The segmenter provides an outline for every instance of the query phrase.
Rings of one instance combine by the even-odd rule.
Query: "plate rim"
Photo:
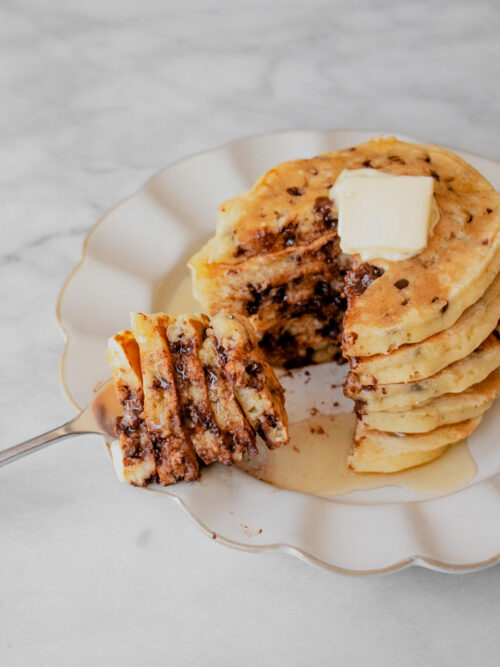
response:
[[[208,537],[227,547],[246,552],[285,553],[319,569],[351,576],[364,576],[383,575],[417,566],[432,570],[450,574],[469,573],[490,567],[500,562],[500,552],[486,559],[469,563],[455,564],[425,556],[415,554],[384,567],[371,569],[350,569],[326,561],[297,546],[281,542],[264,545],[252,545],[225,537],[211,530],[189,506],[184,500],[172,492],[148,487],[138,489],[146,493],[161,495],[176,503],[189,519]],[[64,280],[57,297],[54,314],[56,324],[63,338],[63,346],[58,365],[59,380],[65,398],[78,413],[83,409],[72,396],[64,372],[70,337],[64,325],[61,313],[62,300],[70,284],[85,262],[89,241],[96,231],[114,211],[135,197],[153,180],[169,169],[199,156],[226,149],[235,144],[248,140],[287,134],[296,134],[351,133],[358,132],[369,133],[375,136],[395,136],[416,142],[425,141],[412,137],[406,137],[403,133],[345,128],[333,128],[331,129],[288,129],[244,135],[203,150],[191,153],[169,163],[164,167],[156,171],[139,185],[131,194],[121,199],[111,207],[90,227],[83,240],[79,260]],[[456,147],[439,144],[453,151],[460,151],[474,157],[494,163],[495,161]]]
[[[280,542],[266,545],[251,545],[236,541],[219,534],[212,530],[193,512],[182,498],[168,491],[151,488],[144,488],[138,487],[141,492],[157,494],[168,498],[179,506],[179,507],[207,537],[227,547],[237,550],[252,553],[260,552],[269,553],[283,553],[294,557],[314,567],[344,575],[360,577],[365,576],[383,575],[413,567],[419,567],[447,574],[462,574],[477,571],[491,567],[500,562],[500,553],[483,560],[470,563],[454,564],[425,556],[413,555],[384,567],[369,569],[357,569],[345,568],[328,562],[311,554],[304,549],[285,543]]]

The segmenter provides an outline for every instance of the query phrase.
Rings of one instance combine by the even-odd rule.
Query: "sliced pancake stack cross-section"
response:
[[[499,342],[495,332],[500,316],[500,194],[469,164],[441,147],[410,144],[386,138],[308,159],[284,163],[265,173],[250,190],[220,205],[215,236],[190,261],[195,295],[211,316],[223,311],[247,315],[269,360],[277,365],[290,365],[339,359],[342,344],[342,356],[351,363],[345,393],[356,401],[358,420],[350,466],[358,471],[391,471],[430,461],[474,429],[498,392]],[[423,252],[399,262],[380,259],[362,262],[359,257],[342,255],[337,230],[338,208],[329,197],[331,188],[343,169],[375,169],[392,175],[427,176],[434,178],[434,199],[440,215]]]
[[[131,315],[132,331],[121,331],[108,341],[107,359],[111,367],[117,397],[123,408],[123,415],[117,419],[116,432],[118,439],[112,446],[113,461],[121,479],[135,485],[142,486],[154,481],[167,485],[198,479],[200,463],[207,464],[216,461],[229,465],[240,460],[245,453],[257,454],[256,431],[271,449],[287,443],[289,438],[283,391],[257,343],[251,327],[244,318],[222,315],[217,318],[216,327],[204,314],[182,315],[172,318],[162,313],[147,315],[136,313]]]
[[[211,316],[221,312],[239,313],[248,317],[269,361],[274,364],[291,366],[331,360],[340,353],[342,319],[345,308],[343,293],[343,278],[349,259],[341,254],[337,232],[337,215],[328,196],[328,190],[342,169],[342,160],[332,160],[326,155],[310,160],[301,160],[280,165],[260,178],[252,190],[223,203],[218,210],[216,235],[190,261],[195,296]]]

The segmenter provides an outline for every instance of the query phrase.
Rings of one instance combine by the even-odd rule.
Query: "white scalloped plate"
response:
[[[229,546],[254,551],[284,551],[323,568],[354,574],[382,573],[414,565],[450,572],[461,572],[486,567],[500,560],[500,450],[496,433],[500,432],[500,409],[491,409],[468,443],[479,470],[469,487],[445,497],[425,499],[410,490],[393,487],[359,492],[329,500],[275,488],[236,469],[214,465],[204,470],[201,482],[149,490],[175,500],[206,534]],[[154,311],[172,283],[172,292],[187,272],[185,262],[213,232],[216,204],[249,187],[264,170],[281,161],[310,156],[366,141],[381,132],[334,131],[324,132],[294,131],[247,138],[177,162],[156,175],[128,199],[117,205],[96,224],[85,241],[81,261],[64,284],[57,305],[57,319],[67,343],[61,360],[61,382],[69,400],[77,408],[90,402],[94,388],[110,376],[104,356],[106,337],[127,325],[129,311]],[[500,189],[500,165],[456,150]]]

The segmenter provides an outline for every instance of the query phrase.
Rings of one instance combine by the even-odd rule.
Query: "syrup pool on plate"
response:
[[[326,415],[317,415],[290,425],[291,440],[288,446],[272,451],[260,446],[257,457],[248,457],[239,467],[256,477],[278,487],[324,497],[347,494],[352,491],[372,489],[390,485],[404,487],[423,495],[439,495],[453,492],[461,488],[475,476],[477,468],[465,441],[450,447],[441,457],[427,464],[396,473],[385,474],[365,473],[354,473],[347,468],[347,460],[355,425],[355,414],[351,412]]]
[[[391,474],[355,473],[347,468],[347,456],[351,445],[355,422],[352,401],[343,395],[342,386],[347,367],[329,363],[285,373],[277,372],[285,389],[287,411],[289,415],[291,440],[287,446],[270,452],[261,442],[258,456],[246,458],[238,467],[253,476],[277,487],[324,497],[342,495],[355,491],[391,486],[403,487],[425,496],[443,495],[460,489],[473,479],[478,470],[465,441],[452,446],[439,458],[421,466]],[[190,276],[180,280],[174,292],[170,280],[157,288],[156,308],[174,316],[184,312],[201,312],[202,308],[192,295]]]

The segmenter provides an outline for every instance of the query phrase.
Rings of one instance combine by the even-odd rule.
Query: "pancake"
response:
[[[371,283],[364,292],[351,300],[344,321],[344,353],[350,357],[386,353],[405,344],[419,342],[453,325],[465,310],[479,299],[500,270],[500,197],[484,177],[457,156],[436,146],[419,146],[390,139],[370,142],[358,148],[373,167],[389,173],[434,176],[434,193],[440,217],[425,249],[419,254],[404,261],[394,262],[374,259],[373,264],[385,272]],[[391,155],[397,157],[390,169],[386,165]]]
[[[209,398],[204,369],[199,357],[204,331],[210,322],[205,315],[180,315],[167,327],[167,337],[176,373],[177,387],[184,426],[187,430],[197,456],[206,464],[219,459],[226,460],[220,449],[224,447],[224,439],[216,424]]]
[[[115,427],[118,439],[111,444],[111,453],[114,465],[121,479],[135,486],[144,486],[156,477],[156,466],[155,455],[152,441],[142,417],[143,401],[142,378],[138,345],[130,331],[121,331],[111,338],[108,344],[106,356],[111,368],[117,398],[123,409],[123,415],[117,419]]]
[[[273,449],[288,442],[289,438],[283,391],[270,366],[264,358],[250,325],[244,317],[219,316],[215,321],[216,334],[209,318],[201,314],[192,315],[186,314],[173,318],[161,313],[150,315],[133,313],[132,318],[132,332],[120,332],[108,341],[107,359],[111,367],[117,397],[123,407],[123,414],[117,421],[115,430],[119,441],[112,446],[113,462],[121,479],[140,486],[157,480],[165,486],[181,480],[189,481],[198,478],[200,461],[205,464],[217,461],[229,465],[241,460],[244,453],[257,454],[256,431],[260,434],[267,446]]]
[[[448,445],[453,444],[465,438],[479,425],[481,418],[477,417],[456,424],[442,426],[428,433],[409,435],[398,435],[370,429],[358,422],[356,429],[352,450],[348,458],[349,468],[356,472],[368,472],[389,473],[408,468],[428,462],[436,458],[446,451]]]
[[[144,398],[143,416],[149,432],[153,437],[156,451],[157,471],[160,483],[164,485],[173,484],[182,479],[188,481],[196,479],[199,475],[199,465],[192,444],[188,438],[181,421],[180,406],[176,385],[176,374],[166,335],[166,329],[173,320],[163,313],[148,315],[134,313],[131,317],[133,334],[139,346],[141,363]]]
[[[350,358],[385,354],[403,345],[422,341],[452,326],[467,308],[481,297],[500,270],[500,197],[479,173],[455,155],[438,147],[408,144],[390,138],[376,140],[348,149],[279,165],[262,176],[251,190],[225,202],[219,207],[215,237],[190,260],[195,294],[210,315],[223,311],[248,315],[260,341],[273,360],[283,363],[306,362],[335,357],[343,328],[343,354]],[[427,175],[435,178],[434,195],[441,215],[426,249],[418,255],[400,262],[374,260],[368,265],[340,253],[337,232],[337,210],[328,197],[330,189],[343,169],[369,167],[397,175]],[[290,322],[305,316],[313,318],[306,334],[299,327],[294,333]],[[349,302],[346,306],[342,284],[345,279]]]
[[[219,430],[227,435],[224,450],[225,458],[219,460],[229,466],[234,462],[240,462],[246,450],[253,455],[257,453],[257,448],[255,444],[255,435],[234,394],[232,386],[225,376],[223,368],[224,362],[219,353],[217,339],[210,328],[205,331],[205,339],[200,350],[200,358],[207,376],[207,385],[209,398],[216,423]]]
[[[231,380],[237,400],[254,429],[266,442],[271,450],[289,441],[288,419],[284,406],[284,393],[282,388],[260,349],[254,331],[246,318],[236,315],[227,315],[223,313],[211,318],[211,326],[225,359],[224,370]]]
[[[341,343],[341,326],[346,304],[343,294],[343,284],[347,261],[340,256],[339,242],[335,232],[329,232],[308,244],[296,247],[291,246],[275,252],[263,252],[255,256],[244,258],[236,264],[214,264],[206,261],[210,253],[210,243],[189,261],[194,276],[193,287],[194,295],[210,315],[225,312],[242,314],[248,317],[269,360],[276,365],[301,365],[315,361],[314,356],[317,351],[331,360],[339,351]]]
[[[366,411],[370,412],[383,411],[389,412],[412,408],[426,404],[431,400],[448,393],[460,393],[469,387],[482,381],[492,372],[500,366],[500,333],[498,328],[477,348],[468,356],[447,366],[436,374],[424,379],[406,383],[392,384],[378,384],[363,386],[360,382],[359,376],[354,373],[349,373],[344,390],[346,395],[357,401],[361,412]]]
[[[474,351],[496,327],[500,317],[500,275],[498,275],[480,300],[466,310],[456,323],[448,329],[432,336],[422,342],[403,346],[389,354],[351,359],[351,369],[359,376],[361,384],[372,385],[374,377],[377,383],[386,384],[409,382],[429,377],[458,360],[463,359]]]
[[[428,463],[436,459],[443,454],[450,447],[447,445],[427,450],[413,450],[411,447],[407,450],[401,451],[397,446],[390,443],[386,445],[368,441],[363,443],[349,458],[349,468],[353,471],[359,473],[389,473],[396,472]]]
[[[421,406],[414,407],[410,410],[405,410],[397,412],[365,412],[360,415],[361,422],[368,428],[384,431],[408,433],[421,433],[431,431],[446,424],[452,424],[480,416],[490,408],[500,389],[500,370],[496,369],[487,378],[460,393],[449,393],[432,400]]]

